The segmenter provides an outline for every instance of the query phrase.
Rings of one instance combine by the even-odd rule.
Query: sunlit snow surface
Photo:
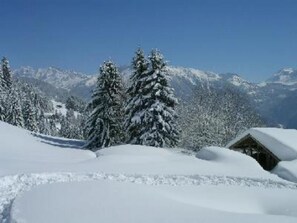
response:
[[[124,145],[101,150],[96,153],[80,149],[83,144],[81,141],[37,135],[16,127],[0,122],[0,222],[124,222],[297,222],[297,189],[296,184],[285,181],[265,171],[251,158],[242,154],[222,148],[213,147],[204,149],[196,154],[188,154],[182,150],[163,149],[140,146]]]

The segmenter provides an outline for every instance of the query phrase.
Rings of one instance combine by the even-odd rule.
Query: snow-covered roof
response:
[[[252,137],[272,152],[276,156],[281,160],[285,160],[289,161],[292,160],[297,159],[297,129],[291,129],[269,128],[251,128],[227,144],[227,147],[232,147],[236,143],[249,135]]]

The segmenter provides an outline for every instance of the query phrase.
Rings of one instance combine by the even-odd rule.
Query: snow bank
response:
[[[61,164],[67,165],[71,163],[75,163],[91,159],[96,157],[96,155],[90,151],[78,149],[82,146],[82,141],[47,136],[38,134],[32,135],[32,133],[26,130],[8,124],[0,121],[0,176],[3,175],[19,173],[31,171],[35,169],[41,171],[47,171],[51,165],[54,168],[57,164],[57,168]]]
[[[297,130],[293,129],[268,128],[253,128],[248,130],[238,137],[230,142],[227,146],[228,147],[232,146],[234,143],[240,140],[248,135],[250,135],[257,140],[266,147],[281,160],[284,161],[288,161],[292,160],[297,159]]]
[[[30,191],[23,194],[14,201],[11,213],[11,222],[19,222],[42,223],[86,222],[90,223],[94,222],[127,222],[131,223],[136,222],[148,223],[157,222],[167,222],[178,223],[185,222],[189,223],[204,222],[272,222],[296,222],[297,212],[297,190],[290,191],[275,189],[243,188],[239,187],[213,186],[178,186],[174,187],[170,186],[156,186],[140,185],[128,183],[122,183],[100,180],[95,182],[63,183],[40,186]]]
[[[201,174],[206,175],[236,176],[265,178],[276,179],[277,177],[263,170],[261,166],[252,158],[243,154],[225,148],[213,147],[205,148],[198,152],[197,156],[183,153],[182,150],[170,149],[165,149],[152,147],[133,145],[122,145],[99,150],[97,153],[98,158],[93,160],[88,161],[88,168],[104,171],[106,173],[144,174],[155,174],[193,175]],[[206,160],[205,157],[200,157],[200,153],[211,153],[217,158],[210,160]],[[80,170],[84,170],[87,166],[78,164]]]
[[[295,182],[297,183],[297,160],[294,160],[290,161],[283,161],[279,162],[277,166],[271,171],[276,174],[282,178],[290,181]]]

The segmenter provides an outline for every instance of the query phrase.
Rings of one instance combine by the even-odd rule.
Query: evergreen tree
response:
[[[143,144],[140,138],[141,132],[140,134],[142,123],[141,125],[140,114],[142,112],[144,95],[142,90],[143,80],[148,74],[148,69],[149,63],[145,57],[144,52],[139,48],[136,52],[134,57],[132,63],[133,72],[130,78],[130,82],[131,84],[127,91],[128,98],[125,109],[126,117],[125,124],[125,128],[128,134],[128,143],[135,144]]]
[[[173,147],[177,145],[178,141],[178,130],[176,122],[177,114],[176,116],[175,108],[177,101],[173,94],[173,89],[169,87],[169,84],[167,79],[166,64],[161,53],[157,50],[153,50],[149,58],[150,62],[150,68],[149,72],[144,72],[143,76],[140,80],[141,82],[140,86],[142,95],[141,100],[141,107],[133,117],[141,123],[140,134],[139,133],[140,144],[159,147]]]
[[[59,135],[66,138],[71,138],[70,135],[71,129],[70,124],[66,118],[66,117],[63,116],[60,125],[61,123],[61,129],[60,127]]]
[[[76,139],[82,139],[81,128],[81,127],[79,124],[80,120],[75,117],[74,112],[72,109],[68,109],[66,115],[67,116],[62,118],[61,124],[60,135],[67,138]]]
[[[100,74],[97,81],[97,85],[94,92],[92,96],[92,100],[89,107],[93,109],[88,119],[86,128],[87,134],[87,140],[86,147],[92,149],[108,147],[109,146],[119,144],[124,141],[123,120],[123,110],[124,92],[122,80],[120,76],[117,68],[113,62],[107,60],[100,68]]]
[[[12,76],[10,68],[9,62],[6,57],[3,57],[1,66],[2,68],[3,87],[7,91],[11,89],[12,85]]]
[[[56,124],[54,120],[55,119],[49,119],[49,127],[50,135],[55,136],[59,135],[58,134],[58,132]]]
[[[3,96],[3,94],[5,90],[5,83],[3,75],[2,66],[1,64],[0,71],[0,98],[2,94]]]
[[[5,104],[4,95],[1,94],[1,90],[0,92],[0,121],[5,121],[5,113],[6,115],[5,108]]]
[[[41,112],[37,119],[37,123],[38,129],[41,134],[50,135],[51,135],[49,120],[46,118],[45,117],[44,113],[42,110]]]
[[[6,121],[11,124],[16,126],[23,127],[24,127],[24,121],[22,111],[19,94],[18,93],[15,89],[12,89],[9,95],[8,99],[8,103],[10,103],[6,106],[8,107],[7,112]]]
[[[5,109],[7,93],[5,88],[5,84],[2,70],[2,65],[0,68],[0,121],[4,121],[5,119],[6,113]]]
[[[38,127],[36,119],[36,112],[30,100],[26,100],[23,111],[23,116],[24,120],[25,128],[33,132],[38,132]]]

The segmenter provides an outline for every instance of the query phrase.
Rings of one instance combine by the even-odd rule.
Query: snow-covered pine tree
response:
[[[138,48],[132,61],[133,72],[130,78],[130,86],[127,90],[127,94],[128,98],[125,108],[126,119],[124,125],[128,135],[127,142],[131,144],[143,144],[140,138],[141,134],[141,121],[140,117],[143,112],[143,102],[144,95],[142,89],[143,82],[144,78],[148,75],[148,71],[149,63],[145,57],[144,53],[142,49]]]
[[[6,99],[5,101],[7,94],[7,93],[5,89],[4,76],[3,78],[2,66],[0,66],[0,121],[4,121],[5,119],[6,114],[5,109]]]
[[[34,107],[33,106],[31,101],[27,99],[25,102],[25,104],[23,110],[23,115],[25,128],[33,132],[38,132],[38,127],[36,119],[36,112]]]
[[[10,68],[9,62],[6,57],[3,57],[2,61],[1,62],[2,73],[3,79],[3,88],[7,91],[11,89],[12,85],[12,76]]]
[[[173,147],[177,145],[178,141],[178,129],[176,121],[177,115],[175,111],[175,107],[177,104],[177,99],[174,97],[173,90],[169,85],[167,77],[166,64],[162,54],[157,50],[153,50],[149,58],[150,62],[150,70],[141,80],[142,84],[141,85],[143,97],[142,100],[142,110],[137,113],[141,123],[140,139],[142,143],[140,144],[158,147]]]
[[[0,97],[2,92],[3,93],[5,88],[5,84],[3,74],[2,68],[2,64],[1,63],[0,70]]]
[[[7,107],[6,122],[8,122],[10,124],[21,127],[24,127],[24,121],[22,111],[19,94],[16,89],[11,89],[10,93],[8,97],[7,104],[8,102]]]
[[[0,90],[0,121],[5,121],[5,112],[6,114],[5,109],[5,103],[4,96],[1,92]]]
[[[124,140],[123,121],[124,109],[123,103],[124,99],[124,92],[122,79],[116,66],[112,61],[106,61],[100,68],[100,74],[98,78],[96,87],[92,96],[92,100],[89,107],[93,109],[87,121],[86,129],[87,135],[87,142],[85,147],[91,149],[98,149],[122,143]]]
[[[63,116],[61,122],[60,121],[61,127],[59,131],[59,135],[66,138],[71,138],[70,136],[71,128],[70,124],[67,119],[67,118]]]
[[[50,135],[53,136],[57,136],[58,134],[58,132],[56,124],[53,118],[49,119],[49,127]]]
[[[81,133],[81,126],[79,125],[80,121],[79,119],[75,117],[73,109],[68,109],[66,115],[67,116],[62,118],[61,124],[60,135],[67,138],[76,139],[82,139],[83,137]]]
[[[45,116],[43,111],[41,111],[41,112],[37,119],[37,124],[39,132],[39,133],[47,135],[50,135],[51,134],[49,121]]]

